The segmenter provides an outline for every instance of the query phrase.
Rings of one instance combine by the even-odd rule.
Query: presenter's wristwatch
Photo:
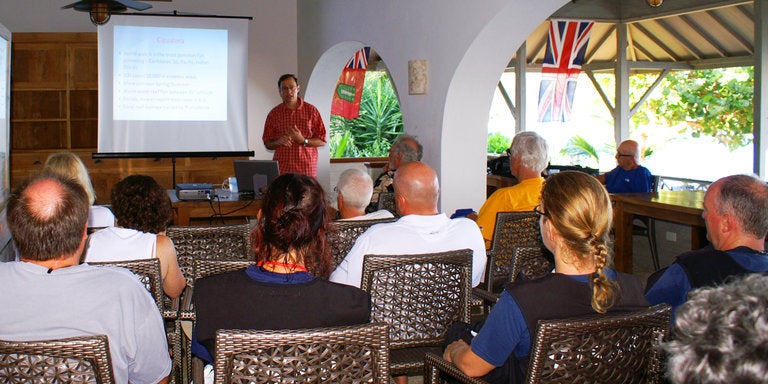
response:
[[[306,138],[305,137],[302,145],[305,146],[309,145],[308,144],[308,139]]]

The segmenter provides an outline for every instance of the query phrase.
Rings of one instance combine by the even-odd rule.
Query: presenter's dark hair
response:
[[[157,234],[165,230],[172,217],[172,208],[170,200],[165,189],[156,182],[151,176],[143,175],[131,175],[118,182],[111,192],[111,208],[120,227],[134,229],[144,232]]]
[[[309,176],[298,174],[284,174],[275,179],[270,185],[263,200],[261,212],[251,236],[257,261],[279,260],[294,264],[302,262],[309,272],[323,279],[327,279],[332,271],[331,254],[330,247],[325,234],[331,230],[331,219],[327,209],[325,193],[317,180]]]
[[[83,241],[90,205],[87,194],[81,185],[73,179],[65,178],[51,172],[45,171],[21,184],[10,196],[7,208],[7,220],[16,246],[21,257],[25,259],[42,261],[55,259],[76,252]],[[52,182],[58,184],[58,191],[48,191],[42,198],[39,193],[29,193],[27,189],[43,182]]]
[[[289,78],[293,78],[297,85],[299,84],[298,78],[293,74],[285,74],[281,75],[277,83],[279,89],[281,86],[283,81]]]

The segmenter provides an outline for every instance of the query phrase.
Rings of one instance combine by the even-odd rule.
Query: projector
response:
[[[213,195],[213,184],[205,183],[187,183],[185,184],[177,184],[176,187],[177,196],[179,200],[209,200]]]

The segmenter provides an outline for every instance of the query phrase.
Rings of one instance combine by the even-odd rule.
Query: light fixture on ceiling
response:
[[[649,6],[654,8],[662,6],[663,0],[646,0],[646,1]]]
[[[89,12],[91,22],[96,25],[102,25],[108,22],[112,14],[124,12],[129,8],[134,10],[141,11],[151,8],[152,6],[148,4],[131,0],[83,0],[61,7],[65,9],[73,8],[78,11]]]

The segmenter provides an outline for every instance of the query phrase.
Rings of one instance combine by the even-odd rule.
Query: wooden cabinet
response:
[[[166,188],[173,188],[173,160],[169,158],[147,159],[92,159],[92,153],[96,152],[98,120],[98,90],[97,33],[14,33],[13,38],[11,80],[11,187],[15,188],[28,176],[41,170],[48,156],[52,153],[63,150],[74,152],[82,159],[89,170],[97,197],[97,203],[108,204],[111,188],[121,179],[132,174],[145,174],[153,177]],[[221,183],[226,177],[234,175],[233,158],[177,158],[175,183]]]

